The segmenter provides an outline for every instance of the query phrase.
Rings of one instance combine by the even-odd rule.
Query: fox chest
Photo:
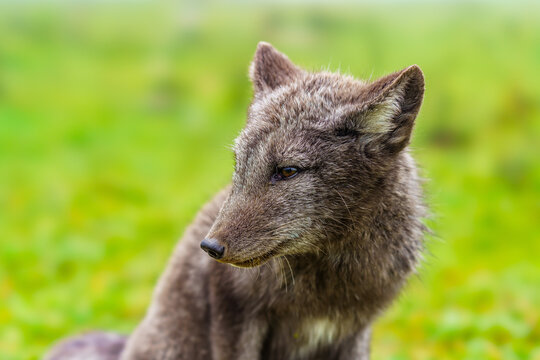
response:
[[[268,360],[278,359],[297,360],[337,358],[339,353],[343,352],[344,340],[350,336],[352,329],[347,322],[339,322],[328,317],[318,317],[301,320],[293,319],[285,320],[271,328],[267,338],[263,347],[262,358]]]

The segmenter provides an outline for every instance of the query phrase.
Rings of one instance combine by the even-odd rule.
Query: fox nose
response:
[[[205,238],[201,243],[200,245],[203,250],[208,253],[209,256],[216,259],[220,259],[223,257],[225,249],[224,246],[220,245],[215,239],[211,239]]]

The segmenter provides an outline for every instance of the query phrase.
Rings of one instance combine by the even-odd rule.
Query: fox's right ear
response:
[[[263,42],[259,42],[254,58],[251,64],[249,73],[254,89],[255,95],[265,92],[273,90],[292,81],[301,75],[303,71],[292,63],[286,56],[272,47],[269,43]]]

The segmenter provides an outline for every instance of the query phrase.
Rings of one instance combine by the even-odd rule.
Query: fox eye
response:
[[[294,167],[280,167],[282,168],[277,168],[275,173],[272,175],[271,179],[271,183],[274,184],[278,181],[282,180],[286,180],[295,177],[300,171],[298,168]]]
[[[283,178],[289,178],[293,177],[298,173],[298,169],[294,167],[286,167],[279,169],[280,176],[283,176]]]

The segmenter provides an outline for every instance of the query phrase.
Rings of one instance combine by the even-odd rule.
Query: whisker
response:
[[[283,256],[283,259],[286,261],[289,268],[292,280],[292,284],[294,288],[295,285],[295,283],[294,274],[292,268],[289,261],[286,256]]]
[[[287,278],[284,271],[283,263],[281,259],[282,258],[278,258],[280,267],[280,271],[283,281],[284,279],[286,290],[287,293],[288,291],[288,283]]]
[[[349,207],[341,194],[336,188],[333,188],[334,192],[335,190],[337,194],[338,194],[346,208],[350,218],[352,226],[353,226],[352,230],[354,230],[354,226],[355,224],[354,219],[350,211]]]

